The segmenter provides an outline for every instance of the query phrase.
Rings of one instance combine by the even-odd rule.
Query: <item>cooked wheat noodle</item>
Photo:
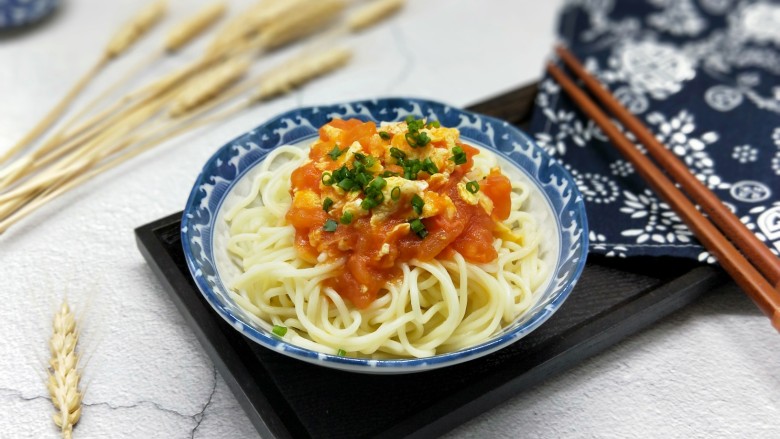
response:
[[[295,146],[284,146],[273,150],[259,167],[248,194],[225,209],[224,219],[229,225],[228,253],[241,272],[228,286],[235,301],[266,327],[277,325],[289,328],[284,338],[297,346],[331,354],[343,349],[351,355],[371,358],[426,357],[457,350],[484,342],[529,309],[535,301],[534,293],[546,280],[550,269],[540,258],[540,233],[535,218],[522,209],[530,192],[526,183],[512,180],[512,212],[504,224],[515,234],[520,236],[522,244],[496,239],[494,243],[499,258],[488,264],[469,263],[457,252],[451,260],[413,261],[401,264],[402,277],[385,285],[384,292],[364,310],[357,309],[331,288],[323,286],[323,281],[334,276],[342,262],[336,260],[312,264],[298,257],[294,246],[295,228],[286,222],[285,215],[291,205],[290,174],[307,158],[307,151]],[[474,166],[486,170],[499,165],[496,156],[483,150]]]

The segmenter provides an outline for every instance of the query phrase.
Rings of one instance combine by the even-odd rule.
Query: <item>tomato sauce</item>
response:
[[[457,252],[470,262],[487,263],[496,259],[497,253],[494,247],[496,224],[508,218],[511,208],[511,182],[495,168],[478,183],[480,194],[467,201],[462,195],[464,179],[473,166],[473,157],[480,151],[468,145],[436,137],[457,134],[456,130],[426,127],[428,135],[434,137],[427,146],[410,150],[406,135],[413,130],[401,130],[397,125],[390,134],[372,122],[336,119],[319,129],[319,140],[312,145],[308,161],[291,174],[291,191],[293,201],[285,219],[296,228],[295,246],[300,256],[313,263],[324,252],[329,260],[344,260],[338,275],[324,282],[360,309],[366,308],[374,301],[384,285],[400,276],[399,264],[413,259],[424,261],[450,257]],[[373,158],[364,166],[372,179],[382,175],[396,186],[385,188],[382,204],[366,210],[356,205],[371,196],[366,184],[362,192],[337,189],[338,184],[333,177],[341,167],[353,168],[359,160],[355,153]],[[418,160],[435,157],[434,149],[455,155],[453,147],[459,147],[466,161],[455,165],[453,158],[440,159],[435,165],[439,172],[430,169],[418,172],[415,181],[401,180],[399,176],[412,161],[411,155],[419,156]],[[387,158],[391,147],[406,151],[408,162]],[[425,199],[426,207],[417,210],[413,205],[413,197]],[[489,212],[482,202],[475,202],[478,196],[485,196],[493,206]],[[415,218],[424,226],[424,232],[413,230]]]

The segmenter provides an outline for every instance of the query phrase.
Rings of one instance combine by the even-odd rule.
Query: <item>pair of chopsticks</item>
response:
[[[659,169],[652,160],[640,152],[611,121],[605,112],[558,67],[553,63],[548,64],[547,71],[572,99],[578,107],[598,125],[624,157],[632,163],[638,173],[676,212],[710,253],[716,257],[723,268],[771,320],[773,326],[780,332],[780,260],[723,204],[721,200],[694,176],[684,163],[658,141],[651,131],[618,102],[596,78],[589,74],[576,57],[564,47],[558,45],[555,52],[563,62],[605,108],[645,146],[649,154],[664,170]],[[695,201],[708,216],[703,214],[694,206]],[[676,187],[676,182],[686,193]]]

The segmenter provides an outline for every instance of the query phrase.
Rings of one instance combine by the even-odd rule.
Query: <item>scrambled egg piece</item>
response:
[[[295,192],[292,204],[294,207],[303,209],[320,207],[321,203],[320,196],[313,191],[309,190],[302,190]]]
[[[409,180],[399,177],[385,177],[386,185],[382,190],[384,201],[372,210],[373,214],[371,218],[372,225],[379,223],[389,217],[401,208],[408,208],[407,206],[392,200],[392,190],[397,187],[401,190],[399,199],[409,199],[415,194],[422,197],[423,193],[428,187],[428,182],[420,180]]]
[[[481,205],[488,214],[492,213],[494,206],[492,200],[488,197],[484,195],[481,191],[474,193],[469,192],[467,188],[467,183],[462,182],[457,185],[458,193],[463,200],[467,203],[471,205]]]

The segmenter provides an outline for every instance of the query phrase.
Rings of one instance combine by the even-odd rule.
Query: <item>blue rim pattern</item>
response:
[[[372,373],[404,373],[451,365],[485,355],[522,338],[547,320],[567,298],[584,267],[588,245],[587,222],[583,200],[571,176],[526,135],[506,122],[494,118],[465,111],[439,103],[420,99],[389,98],[299,109],[282,114],[224,145],[207,162],[192,189],[182,219],[181,237],[188,267],[201,292],[218,314],[244,335],[264,346],[289,356],[313,363],[340,369]],[[464,141],[490,149],[517,165],[545,196],[558,222],[559,255],[553,278],[537,303],[519,320],[485,343],[463,350],[420,359],[377,360],[337,356],[311,351],[288,343],[255,324],[245,311],[233,302],[217,273],[213,245],[214,224],[222,202],[236,181],[275,148],[287,144],[294,144],[317,135],[317,128],[336,117],[378,121],[400,121],[410,114],[439,120],[443,126],[458,128]]]
[[[39,21],[49,15],[59,4],[61,0],[0,0],[0,29],[20,27]]]

